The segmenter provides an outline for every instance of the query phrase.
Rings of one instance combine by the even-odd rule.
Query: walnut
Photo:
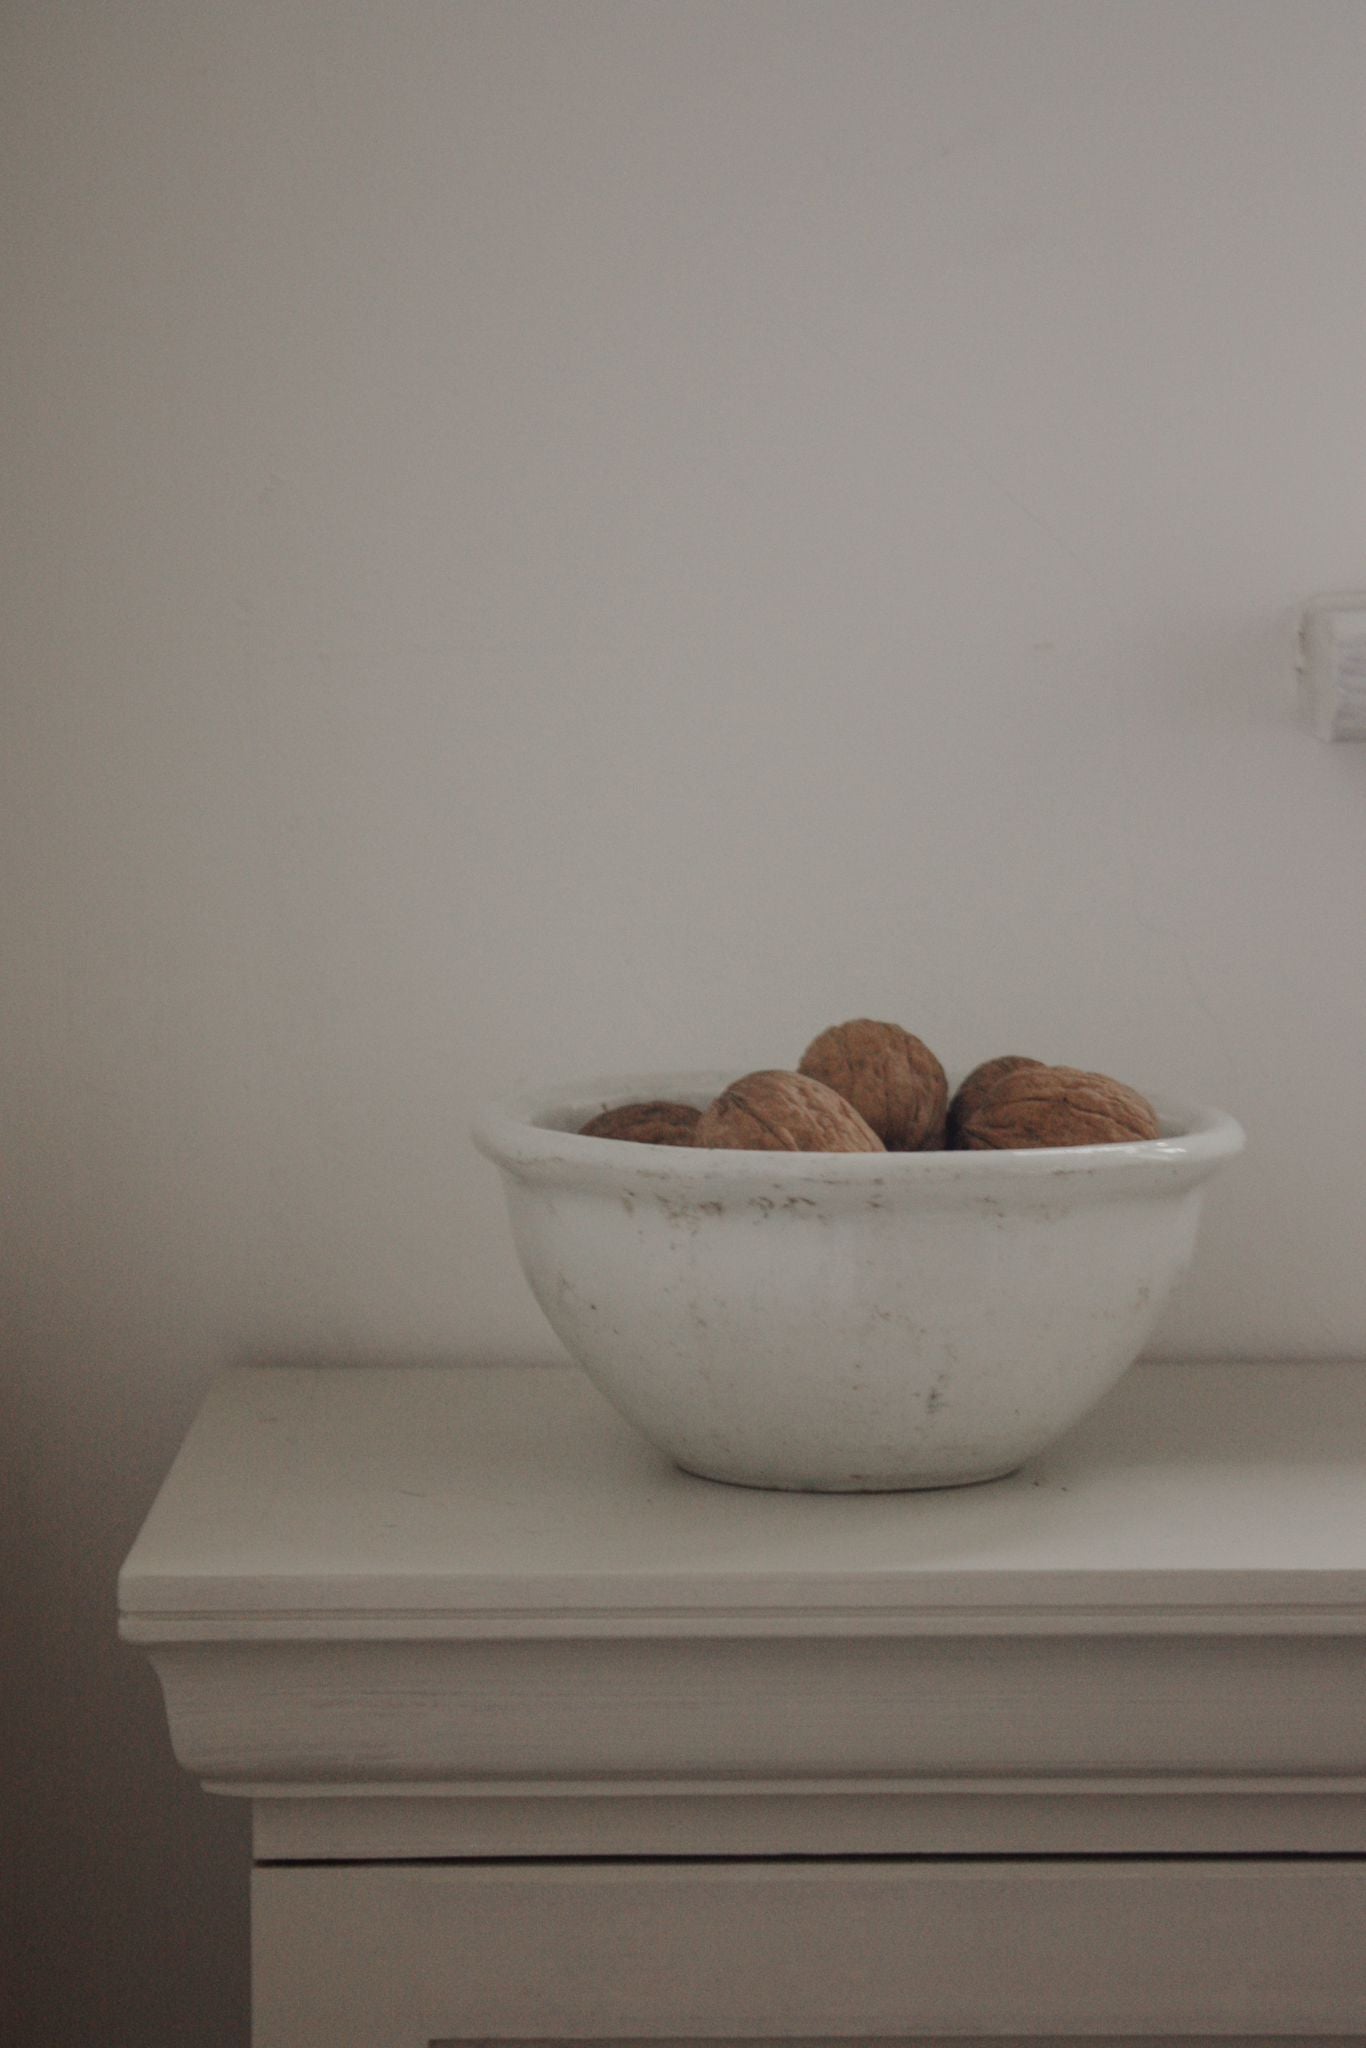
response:
[[[884,1143],[849,1102],[817,1079],[790,1071],[761,1070],[742,1077],[723,1091],[702,1115],[693,1137],[694,1146],[803,1152],[883,1152]]]
[[[627,1103],[601,1112],[582,1127],[580,1135],[652,1144],[690,1146],[701,1112],[691,1105],[662,1100]]]
[[[975,1115],[998,1082],[1007,1074],[1021,1068],[1045,1064],[1025,1056],[1003,1055],[988,1060],[973,1068],[960,1084],[949,1103],[947,1117],[947,1141],[952,1148],[962,1144],[961,1133],[964,1123]]]
[[[897,1024],[857,1018],[825,1030],[808,1046],[799,1064],[799,1072],[824,1083],[852,1104],[889,1150],[937,1149],[944,1144],[948,1086],[944,1069],[929,1047]]]
[[[1005,1075],[963,1124],[960,1144],[966,1149],[1008,1149],[1107,1144],[1156,1139],[1161,1133],[1152,1106],[1136,1091],[1106,1075],[1066,1067],[1030,1065]]]

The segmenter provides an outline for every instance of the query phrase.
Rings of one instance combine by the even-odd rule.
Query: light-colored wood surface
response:
[[[520,1857],[980,1855],[1362,1854],[1366,1849],[1366,1793],[1351,1794],[1324,1780],[1315,1791],[1267,1790],[1266,1781],[1221,1781],[1217,1793],[1075,1779],[1013,1782],[985,1791],[981,1785],[851,1788],[849,1781],[771,1792],[736,1783],[696,1784],[658,1792],[610,1783],[594,1788],[485,1789],[348,1785],[344,1797],[328,1787],[258,1798],[253,1805],[253,1854],[259,1863]]]
[[[1354,2035],[1366,2010],[1366,1866],[1360,1862],[962,1861],[937,1862],[264,1869],[254,1874],[258,2048],[422,2048],[430,2040],[853,2037],[967,2034]]]
[[[1008,1480],[937,1493],[836,1497],[769,1493],[717,1485],[673,1470],[569,1366],[500,1370],[244,1368],[215,1385],[126,1563],[119,1583],[124,1636],[148,1644],[210,1639],[608,1633],[890,1631],[1175,1630],[1325,1634],[1366,1631],[1366,1367],[1298,1364],[1141,1364],[1063,1441]]]
[[[1031,1839],[1059,1850],[1366,1850],[1366,1368],[1287,1366],[1141,1366],[1069,1441],[1017,1479],[946,1494],[835,1498],[744,1492],[675,1473],[571,1369],[238,1371],[218,1382],[123,1572],[124,1631],[148,1647],[162,1683],[176,1754],[204,1783],[268,1806],[275,1855],[308,1854],[321,1838],[310,1799],[340,1795],[324,1826],[332,1854],[370,1854],[383,1811],[384,1854],[667,1853],[681,1840],[710,1855],[823,1848],[916,1854],[936,1846],[1007,1852]]]
[[[1361,2037],[1366,2006],[1366,1367],[1329,1365],[1139,1366],[1069,1439],[1012,1479],[958,1492],[842,1498],[744,1492],[672,1470],[569,1367],[498,1371],[245,1369],[216,1384],[124,1568],[121,1627],[152,1654],[178,1755],[207,1785],[253,1797],[255,2048],[412,2048],[495,2039],[928,2040],[938,2037]]]
[[[361,1780],[373,1789],[427,1785],[568,1792],[609,1787],[799,1789],[813,1782],[894,1789],[1005,1788],[1022,1778],[1042,1789],[1076,1778],[1143,1789],[1218,1790],[1226,1778],[1278,1792],[1329,1778],[1341,1792],[1366,1790],[1366,1640],[1361,1636],[913,1636],[903,1632],[878,1636],[593,1637],[519,1640],[180,1643],[153,1649],[177,1754],[196,1775],[220,1788],[254,1793]]]

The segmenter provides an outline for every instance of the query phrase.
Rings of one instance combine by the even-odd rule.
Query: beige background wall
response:
[[[20,2043],[241,2048],[245,2003],[244,1815],[180,1780],[147,1669],[114,1642],[114,1574],[210,1374],[247,1357],[518,1358],[553,1349],[513,1266],[495,1180],[464,1134],[484,1096],[557,1075],[625,1067],[783,1064],[841,1015],[896,1016],[959,1069],[1005,1048],[1085,1064],[1233,1109],[1251,1146],[1212,1196],[1202,1253],[1154,1348],[1169,1354],[1365,1354],[1366,745],[1326,747],[1298,721],[1290,663],[1296,605],[1312,591],[1366,583],[1366,7],[1347,0],[11,0],[1,15],[4,672],[0,895],[6,1586],[25,1653],[7,1669],[24,1940],[12,2029]]]

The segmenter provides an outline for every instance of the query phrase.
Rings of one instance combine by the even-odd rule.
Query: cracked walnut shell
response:
[[[725,1089],[701,1116],[692,1140],[696,1147],[836,1153],[881,1152],[887,1148],[853,1105],[814,1077],[782,1070],[760,1070],[742,1077]]]
[[[948,1085],[943,1067],[928,1045],[898,1025],[869,1019],[855,1019],[826,1029],[809,1044],[799,1064],[799,1072],[822,1082],[850,1102],[891,1151],[938,1149],[944,1143]]]
[[[701,1112],[691,1105],[663,1100],[652,1100],[625,1104],[601,1112],[581,1128],[580,1135],[653,1144],[690,1146]]]
[[[1016,1149],[1113,1144],[1156,1139],[1161,1133],[1153,1107],[1136,1091],[1106,1075],[1067,1067],[1030,1065],[1006,1074],[962,1125],[959,1143],[965,1149]]]

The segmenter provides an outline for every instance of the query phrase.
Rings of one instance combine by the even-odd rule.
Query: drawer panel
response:
[[[255,2048],[428,2048],[428,2044],[490,2040],[901,2039],[939,2035],[1360,2036],[1366,2028],[1366,1859],[1100,1857],[435,1865],[265,1866],[253,1875]]]

